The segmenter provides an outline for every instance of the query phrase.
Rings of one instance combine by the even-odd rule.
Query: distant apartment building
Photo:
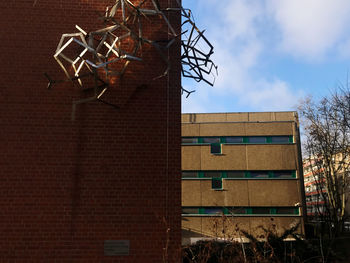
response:
[[[318,172],[317,166],[313,165],[312,161],[303,161],[304,180],[305,192],[306,199],[307,215],[312,221],[317,217],[323,216],[326,212],[325,204],[325,200],[322,193],[326,193],[326,190],[320,186],[322,180]]]
[[[223,113],[201,114],[182,114],[182,244],[190,243],[203,238],[241,238],[240,230],[244,230],[258,237],[263,237],[264,232],[261,227],[268,229],[274,228],[279,233],[294,226],[299,225],[298,232],[304,234],[304,224],[305,208],[298,119],[296,112],[266,112],[262,113]]]
[[[324,169],[324,164],[322,164],[322,159],[323,158],[319,157],[314,159],[310,158],[303,161],[304,182],[306,202],[307,216],[310,222],[314,222],[327,220],[327,216],[330,210],[326,210],[331,208],[328,202],[328,197],[325,174]],[[350,203],[347,201],[345,208],[345,230],[350,232],[350,224],[349,220],[350,210]],[[335,161],[335,167],[337,167],[337,162],[346,162],[345,167],[348,167],[347,158],[343,158],[341,154],[337,154],[336,156],[332,157],[332,160]],[[349,200],[350,189],[349,188],[349,182],[345,180],[345,200]],[[337,172],[338,177],[341,177],[343,173],[343,170]],[[343,185],[342,178],[337,178],[339,181],[339,185]],[[343,191],[339,189],[339,194]]]

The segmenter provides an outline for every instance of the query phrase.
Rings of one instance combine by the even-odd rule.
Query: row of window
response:
[[[232,144],[259,143],[263,144],[270,143],[284,144],[285,143],[293,143],[293,136],[222,136],[220,137],[182,137],[182,144]]]
[[[316,195],[308,195],[304,198],[306,198],[306,202],[317,202],[324,201],[323,197],[320,193],[320,195],[318,194],[314,194]]]
[[[307,206],[307,211],[308,215],[310,213],[317,213],[315,214],[321,213],[325,213],[327,210],[325,206],[320,204],[321,205],[311,206]]]
[[[299,207],[182,207],[182,216],[195,215],[299,215]]]
[[[296,171],[288,170],[286,171],[182,171],[182,178],[184,179],[189,178],[187,179],[202,178],[230,178],[234,179],[247,178],[268,178],[285,179],[296,178]]]

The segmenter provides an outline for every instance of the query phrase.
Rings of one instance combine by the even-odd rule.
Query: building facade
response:
[[[25,1],[0,1],[2,13],[0,18],[2,41],[1,46],[0,121],[1,125],[0,156],[0,262],[164,262],[180,262],[181,222],[181,180],[178,175],[181,171],[181,64],[180,41],[176,41],[166,54],[171,64],[170,73],[165,77],[153,79],[163,73],[168,66],[155,48],[148,46],[143,49],[142,63],[132,62],[127,68],[122,81],[114,83],[104,95],[108,104],[96,100],[77,105],[75,112],[75,120],[72,122],[72,102],[88,95],[89,91],[73,86],[71,82],[57,83],[47,90],[48,81],[42,73],[47,73],[52,79],[59,80],[66,77],[53,57],[62,33],[77,32],[75,24],[89,32],[105,27],[99,16],[105,14],[106,7],[116,2],[107,0],[67,0],[53,1],[29,0]],[[146,18],[143,28],[144,37],[165,42],[168,36],[168,26],[157,16]],[[169,12],[168,18],[176,32],[180,32],[181,17],[179,12]],[[177,0],[159,0],[160,8],[177,7]],[[144,1],[145,8],[152,8],[152,0],[142,1],[134,0],[135,6]],[[111,107],[108,103],[119,106]],[[78,52],[83,51],[76,46]]]
[[[305,200],[304,196],[298,118],[296,112],[266,112],[258,113],[182,114],[182,243],[190,243],[202,238],[242,238],[240,229],[259,237],[263,237],[264,233],[262,227],[281,233],[285,230],[298,225],[299,234],[304,234]]]
[[[317,166],[313,164],[313,161],[306,161],[306,159],[303,163],[305,193],[306,199],[307,215],[311,221],[317,218],[321,217],[326,214],[325,200],[323,197],[322,193],[326,194],[326,189],[322,185],[322,179],[319,174]]]
[[[327,173],[326,166],[323,158],[317,157],[319,158],[308,158],[303,161],[304,181],[308,222],[316,224],[321,223],[329,223],[332,218],[333,209],[329,201],[328,189],[332,189],[333,188],[327,185],[327,176],[333,175],[335,173]],[[347,156],[345,157],[341,154],[337,154],[331,158],[332,162],[329,167],[336,167],[332,171],[336,170],[335,175],[336,173],[337,180],[332,179],[333,185],[338,187],[336,188],[341,201],[340,202],[343,207],[339,207],[339,211],[344,210],[338,214],[343,213],[343,231],[350,232],[350,203],[348,202],[350,194],[348,174],[349,165]],[[345,181],[343,180],[342,176],[345,176]],[[344,197],[344,203],[342,202]],[[344,190],[344,195],[342,194]]]

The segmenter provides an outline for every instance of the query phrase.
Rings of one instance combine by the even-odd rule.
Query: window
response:
[[[193,171],[182,171],[182,178],[196,178],[198,177],[198,173]]]
[[[250,172],[250,177],[253,178],[269,178],[269,173],[266,171],[252,171],[254,172]]]
[[[182,214],[199,214],[199,208],[191,207],[183,207],[182,210]]]
[[[298,208],[294,207],[280,207],[276,208],[276,214],[298,214]]]
[[[222,207],[218,206],[214,207],[202,207],[182,207],[182,216],[201,215],[209,215],[220,216],[224,214],[226,215],[247,216],[264,216],[277,215],[292,216],[299,215],[299,207]],[[316,212],[317,208],[308,206],[308,212]],[[325,210],[323,206],[319,206],[320,209],[323,213]]]
[[[266,207],[253,207],[252,210],[252,214],[270,214],[270,208]]]
[[[221,154],[221,144],[219,143],[212,143],[211,146],[211,154]]]
[[[294,171],[278,171],[274,172],[274,177],[277,178],[295,178],[295,173],[292,172]]]
[[[203,176],[206,178],[221,178],[221,172],[213,171],[205,171],[204,173],[203,171]]]
[[[204,137],[203,139],[203,143],[211,143],[209,144],[216,143],[220,143],[220,138],[218,137]]]
[[[228,178],[245,178],[245,172],[243,171],[229,171],[226,173],[227,177]]]
[[[252,137],[249,137],[249,143],[266,143],[266,137],[261,137],[256,136]]]
[[[194,144],[198,143],[198,138],[192,138],[186,137],[182,137],[182,143],[185,144]]]
[[[289,136],[271,136],[273,137],[269,137],[271,138],[271,142],[274,143],[289,143],[290,141]]]
[[[214,207],[215,208],[204,208],[204,214],[212,214],[219,215],[223,214],[223,210],[222,208],[218,208]]]
[[[243,207],[238,207],[234,208],[229,208],[228,210],[230,215],[231,214],[247,214],[247,210]]]
[[[226,143],[243,143],[243,137],[226,137]]]
[[[212,189],[217,190],[221,190],[222,188],[222,178],[212,178]]]

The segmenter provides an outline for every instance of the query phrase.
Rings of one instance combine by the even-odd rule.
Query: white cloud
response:
[[[339,44],[337,48],[338,56],[338,57],[348,59],[350,56],[350,38],[349,38],[345,40]]]
[[[278,27],[281,31],[282,38],[281,43],[281,48],[285,51],[297,56],[312,59],[321,59],[329,49],[344,37],[345,30],[349,25],[350,17],[349,13],[350,9],[350,1],[346,0],[267,0],[267,5],[276,22]]]
[[[290,86],[284,81],[276,77],[273,81],[269,80],[261,73],[257,69],[261,63],[262,55],[266,55],[264,52],[275,48],[267,45],[265,34],[266,30],[264,22],[268,20],[265,6],[260,1],[242,0],[219,1],[213,0],[201,0],[201,11],[205,14],[201,19],[197,20],[197,24],[201,29],[206,28],[206,36],[212,43],[214,47],[214,53],[213,60],[218,66],[219,75],[213,88],[195,82],[185,81],[186,90],[197,89],[196,93],[192,94],[188,99],[183,99],[183,112],[219,112],[226,111],[289,110],[293,110],[301,92],[293,92]],[[189,88],[192,83],[193,88]],[[209,14],[210,18],[206,19]]]
[[[277,79],[272,82],[262,81],[254,83],[255,87],[246,91],[246,96],[242,98],[246,104],[250,103],[256,108],[263,111],[270,111],[289,110],[294,109],[297,104],[299,99],[303,94],[299,91],[297,95],[292,91],[286,82]]]

